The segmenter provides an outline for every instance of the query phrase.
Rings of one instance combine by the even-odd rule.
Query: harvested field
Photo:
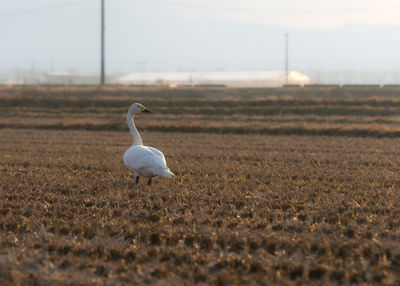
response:
[[[151,188],[144,183],[136,186],[133,178],[120,161],[122,154],[130,145],[130,134],[125,132],[0,129],[0,284],[62,285],[149,284],[162,283],[179,285],[197,283],[225,285],[230,284],[325,285],[350,284],[400,284],[400,189],[398,170],[400,158],[400,147],[397,139],[360,138],[356,137],[235,135],[230,134],[142,132],[144,142],[163,150],[170,168],[178,175],[171,180],[155,179]]]
[[[189,285],[193,284],[214,285],[400,285],[400,189],[399,176],[400,154],[400,88],[299,88],[265,89],[194,88],[82,87],[0,87],[0,285]],[[125,121],[127,108],[134,102],[140,102],[156,112],[137,116],[135,120],[144,142],[163,151],[169,166],[177,176],[170,180],[155,177],[150,188],[144,181],[135,186],[133,176],[122,163],[122,155],[132,142]]]
[[[290,135],[306,135],[400,137],[400,88],[324,88],[252,89],[183,89],[120,87],[106,87],[102,89],[86,87],[76,88],[56,87],[0,88],[0,128],[76,130],[93,130],[97,131],[118,130],[122,131],[127,130],[125,119],[127,107],[134,102],[138,101],[153,109],[156,113],[151,116],[142,116],[137,119],[141,130],[165,132],[251,134]]]

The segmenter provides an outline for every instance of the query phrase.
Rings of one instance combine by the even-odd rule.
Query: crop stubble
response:
[[[131,139],[128,132],[109,132],[0,129],[0,283],[65,284],[71,282],[78,284],[176,283],[258,284],[269,283],[286,285],[304,283],[320,285],[351,283],[400,284],[400,216],[398,168],[400,157],[400,147],[396,139],[329,137],[199,134],[146,132],[142,134],[144,142],[163,151],[170,167],[177,176],[171,180],[155,179],[151,188],[144,183],[136,187],[132,176],[120,160]]]
[[[172,89],[165,87],[109,86],[103,87],[87,86],[0,86],[0,128],[72,130],[118,131],[127,131],[125,117],[128,106],[137,101],[152,108],[155,112],[152,116],[137,117],[141,130],[169,132],[243,134],[354,136],[373,137],[400,137],[400,87],[316,87],[294,88],[226,88],[183,87]]]

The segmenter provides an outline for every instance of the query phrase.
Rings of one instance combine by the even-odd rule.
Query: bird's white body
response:
[[[132,171],[134,172],[135,176],[140,176],[150,178],[155,176],[159,176],[163,177],[170,178],[174,175],[167,166],[163,153],[155,148],[141,145],[133,145],[128,149],[123,157],[124,164]]]
[[[133,145],[124,153],[123,160],[124,164],[134,173],[136,177],[144,177],[150,179],[155,176],[159,176],[167,178],[173,177],[174,175],[167,166],[163,153],[155,148],[147,146],[143,146],[142,140],[135,126],[133,118],[136,112],[151,112],[142,105],[135,102],[129,109],[127,116],[127,121],[133,140]]]

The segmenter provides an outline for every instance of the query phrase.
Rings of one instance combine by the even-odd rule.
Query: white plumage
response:
[[[138,183],[140,177],[144,177],[148,178],[148,184],[151,185],[151,178],[155,176],[159,176],[167,178],[173,177],[174,175],[167,166],[163,153],[153,147],[143,146],[142,140],[137,130],[133,119],[135,114],[139,112],[152,112],[140,104],[135,102],[129,109],[127,115],[127,121],[133,140],[133,144],[125,153],[123,157],[123,163],[136,175],[136,183]]]

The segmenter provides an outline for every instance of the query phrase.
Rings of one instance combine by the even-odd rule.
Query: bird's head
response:
[[[137,103],[135,103],[131,105],[130,109],[129,109],[132,113],[133,114],[141,112],[153,112],[142,105],[143,104]]]

